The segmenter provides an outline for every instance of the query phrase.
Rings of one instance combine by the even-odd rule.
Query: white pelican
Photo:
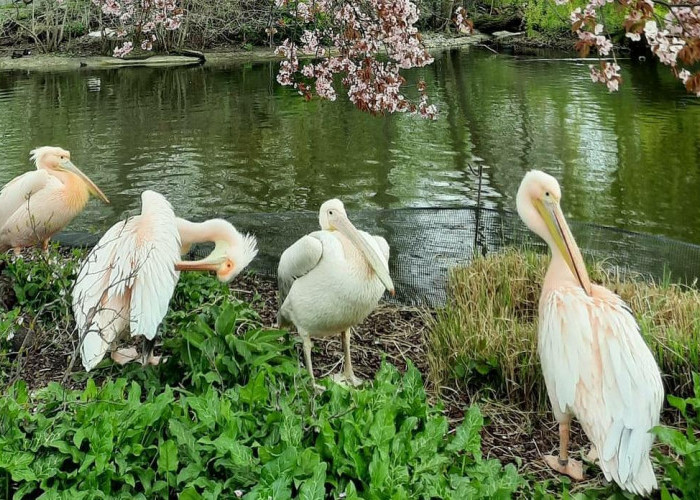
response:
[[[603,287],[591,284],[580,251],[573,238],[560,208],[561,190],[555,178],[540,171],[530,171],[524,178],[517,193],[517,210],[524,223],[550,246],[552,259],[543,284],[539,307],[538,350],[548,393],[555,418],[559,424],[560,444],[559,456],[546,455],[545,460],[550,467],[575,479],[584,478],[581,463],[568,457],[569,428],[572,416],[576,416],[593,445],[590,456],[596,456],[606,478],[614,480],[622,489],[641,495],[648,495],[657,485],[649,454],[654,439],[649,430],[658,424],[664,395],[659,369],[652,354],[642,338],[633,314],[620,297]]]
[[[385,289],[394,294],[394,287],[388,270],[389,246],[384,238],[357,230],[349,220],[341,200],[333,199],[324,203],[320,209],[319,219],[321,230],[304,236],[283,252],[278,268],[278,281],[281,306],[278,315],[278,323],[282,326],[295,325],[302,339],[306,366],[316,389],[323,389],[315,384],[311,358],[312,338],[343,333],[342,340],[345,361],[344,378],[350,384],[357,385],[361,382],[353,373],[350,350],[351,327],[361,322],[374,310]]]
[[[83,210],[91,193],[108,203],[108,199],[94,183],[70,161],[70,152],[57,147],[45,146],[31,151],[31,159],[35,162],[36,170],[18,176],[5,185],[0,192],[0,253],[12,248],[18,254],[23,247],[41,244],[45,251],[48,247],[49,239],[71,222],[73,218]]]
[[[142,194],[142,214],[117,223],[108,230],[87,257],[80,270],[73,292],[73,309],[81,341],[80,349],[83,365],[88,372],[97,365],[109,350],[116,363],[123,364],[138,358],[135,348],[116,350],[117,341],[127,334],[144,337],[144,348],[141,359],[142,363],[158,364],[160,358],[152,356],[154,340],[158,328],[166,313],[181,271],[215,271],[218,279],[223,282],[230,281],[246,267],[257,253],[255,237],[248,235],[242,235],[227,221],[215,219],[199,223],[193,223],[176,217],[170,204],[161,194],[146,190]],[[180,261],[180,253],[186,253],[192,243],[215,241],[215,248],[206,258],[198,261]]]

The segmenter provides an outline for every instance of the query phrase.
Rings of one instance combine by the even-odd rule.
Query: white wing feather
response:
[[[115,224],[100,240],[87,257],[79,273],[73,292],[73,309],[80,336],[83,340],[81,348],[83,363],[88,370],[100,361],[120,331],[128,325],[132,336],[142,335],[149,339],[154,339],[158,327],[166,313],[179,276],[173,267],[180,257],[180,238],[175,223],[175,218],[172,208],[165,198],[156,193],[147,191],[142,194],[143,206],[142,215]]]
[[[381,236],[376,235],[372,235],[371,238],[373,238],[379,248],[381,253],[384,257],[387,264],[390,258],[390,247],[386,239]]]
[[[284,251],[280,258],[278,269],[279,302],[281,306],[286,298],[295,280],[305,275],[315,268],[321,259],[323,252],[323,247],[320,237],[320,231],[304,236],[298,240]]]
[[[34,170],[21,175],[15,178],[5,185],[0,192],[0,231],[2,230],[7,220],[20,208],[27,202],[27,198],[45,187],[52,177],[44,170]]]
[[[650,493],[657,486],[649,454],[654,439],[649,430],[658,424],[663,398],[663,388],[658,367],[649,349],[642,338],[636,321],[628,308],[618,296],[601,287],[594,286],[593,297],[588,297],[581,288],[569,288],[548,293],[542,300],[538,348],[548,391],[555,415],[574,414],[599,452],[600,466],[608,480],[613,479],[626,490],[643,495]]]

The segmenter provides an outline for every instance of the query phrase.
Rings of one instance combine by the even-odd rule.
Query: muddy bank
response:
[[[92,67],[109,68],[123,66],[116,62],[109,64],[106,60],[111,58],[105,57],[94,43],[79,44],[75,43],[64,51],[48,54],[41,54],[33,47],[8,47],[0,48],[0,70],[28,70],[37,71],[41,70],[50,71],[77,70],[83,67]],[[279,59],[280,57],[274,53],[274,48],[264,47],[243,48],[237,45],[232,45],[202,52],[204,59],[204,65],[212,66]],[[484,43],[493,37],[476,31],[473,35],[460,35],[436,33],[429,33],[424,36],[425,46],[432,51],[470,46]],[[13,57],[13,53],[21,52],[26,49],[31,50],[31,54],[19,57]],[[182,58],[186,56],[174,52],[173,57]],[[153,54],[143,53],[139,57],[146,58]],[[191,64],[191,61],[181,60],[185,64]],[[159,65],[167,64],[163,58]],[[178,60],[173,59],[172,64],[178,64]],[[158,53],[158,57],[168,57]]]

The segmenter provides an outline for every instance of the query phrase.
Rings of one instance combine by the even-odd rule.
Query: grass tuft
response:
[[[549,407],[536,349],[538,304],[541,287],[549,260],[547,256],[512,249],[482,258],[477,258],[469,266],[452,269],[448,281],[448,304],[428,320],[428,350],[431,384],[440,389],[454,389],[475,398],[483,396],[506,397],[511,403],[524,403],[527,408],[543,410]],[[607,268],[604,262],[588,265],[591,279],[617,293],[629,304],[639,323],[643,337],[651,349],[661,369],[667,393],[686,396],[692,393],[692,370],[700,366],[699,346],[700,332],[700,293],[697,289],[673,283],[668,280],[658,283],[646,281],[639,276],[623,276],[618,270]]]

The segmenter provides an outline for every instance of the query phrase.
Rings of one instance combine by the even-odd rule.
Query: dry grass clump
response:
[[[437,388],[456,390],[471,397],[480,396],[486,391],[497,397],[506,397],[511,403],[525,403],[528,408],[543,409],[549,407],[536,349],[536,334],[539,294],[549,258],[529,251],[511,250],[476,259],[468,266],[452,269],[448,282],[448,304],[428,320],[428,355],[431,381]],[[605,268],[605,263],[597,263],[588,267],[592,280],[616,292],[628,303],[638,319],[642,333],[661,368],[667,392],[679,395],[689,395],[692,388],[691,372],[700,370],[700,293],[697,289],[667,282],[657,284],[642,280],[640,276],[623,278],[619,272]]]

